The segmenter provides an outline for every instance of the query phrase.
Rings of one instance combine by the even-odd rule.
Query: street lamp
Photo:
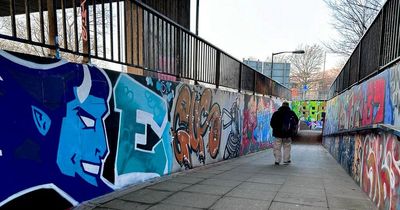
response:
[[[271,72],[270,76],[272,80],[273,65],[273,57],[276,55],[286,53],[299,54],[303,54],[306,52],[303,50],[296,50],[294,51],[285,51],[274,53],[272,53],[271,64]]]

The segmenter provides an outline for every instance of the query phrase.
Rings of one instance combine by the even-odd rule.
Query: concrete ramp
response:
[[[220,162],[169,176],[140,185],[127,188],[123,190],[114,192],[105,196],[80,205],[75,209],[152,209],[243,209],[267,209],[271,210],[292,209],[319,209],[323,210],[334,209],[377,209],[368,197],[327,151],[321,145],[311,144],[307,145],[301,144],[295,144],[292,148],[292,164],[275,166],[273,154],[271,149],[245,156]]]
[[[322,143],[322,131],[320,130],[299,130],[297,136],[293,138],[293,142],[295,143],[304,144],[318,144]]]

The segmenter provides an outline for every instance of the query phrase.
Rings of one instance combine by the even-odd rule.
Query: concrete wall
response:
[[[282,99],[241,94],[157,79],[104,70],[91,66],[62,61],[49,64],[39,64],[20,59],[0,50],[0,134],[0,165],[2,169],[0,176],[0,207],[20,207],[27,204],[32,208],[45,205],[57,208],[66,208],[124,187],[152,178],[236,157],[272,147],[273,140],[269,122],[273,112],[280,106]]]
[[[399,137],[393,135],[387,132],[372,133],[368,131],[352,135],[343,135],[335,137],[327,137],[323,139],[323,144],[333,156],[354,179],[360,186],[376,204],[381,209],[400,209],[400,199],[399,195],[400,189],[400,148]],[[331,134],[338,131],[347,130],[380,123],[389,124],[399,128],[400,124],[400,65],[397,64],[366,81],[353,87],[349,90],[327,102],[327,110],[326,123],[324,129],[324,134]]]

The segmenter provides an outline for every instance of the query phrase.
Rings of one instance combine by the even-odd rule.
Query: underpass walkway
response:
[[[79,205],[77,209],[163,209],[376,209],[375,205],[369,200],[367,196],[353,180],[320,144],[293,144],[292,149],[292,164],[275,166],[272,149],[202,167],[168,176],[146,183],[115,192]]]

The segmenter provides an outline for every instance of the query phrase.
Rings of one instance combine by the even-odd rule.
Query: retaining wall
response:
[[[273,140],[269,122],[273,112],[281,105],[282,100],[278,98],[249,95],[174,82],[99,69],[94,66],[59,61],[45,64],[34,63],[0,51],[0,134],[0,165],[2,169],[0,176],[0,207],[51,206],[58,208],[67,208],[88,200],[132,184],[136,184],[148,179],[236,157],[272,147]]]
[[[333,156],[353,178],[375,203],[381,209],[400,209],[400,148],[399,137],[394,135],[390,132],[372,132],[372,130],[365,129],[357,133],[340,135],[332,137],[323,137],[323,144]],[[386,124],[394,126],[399,130],[400,124],[400,65],[398,64],[389,68],[377,75],[355,86],[343,93],[327,102],[327,112],[325,126],[323,131],[324,135],[332,134],[342,131],[348,131],[370,126],[374,124]]]

